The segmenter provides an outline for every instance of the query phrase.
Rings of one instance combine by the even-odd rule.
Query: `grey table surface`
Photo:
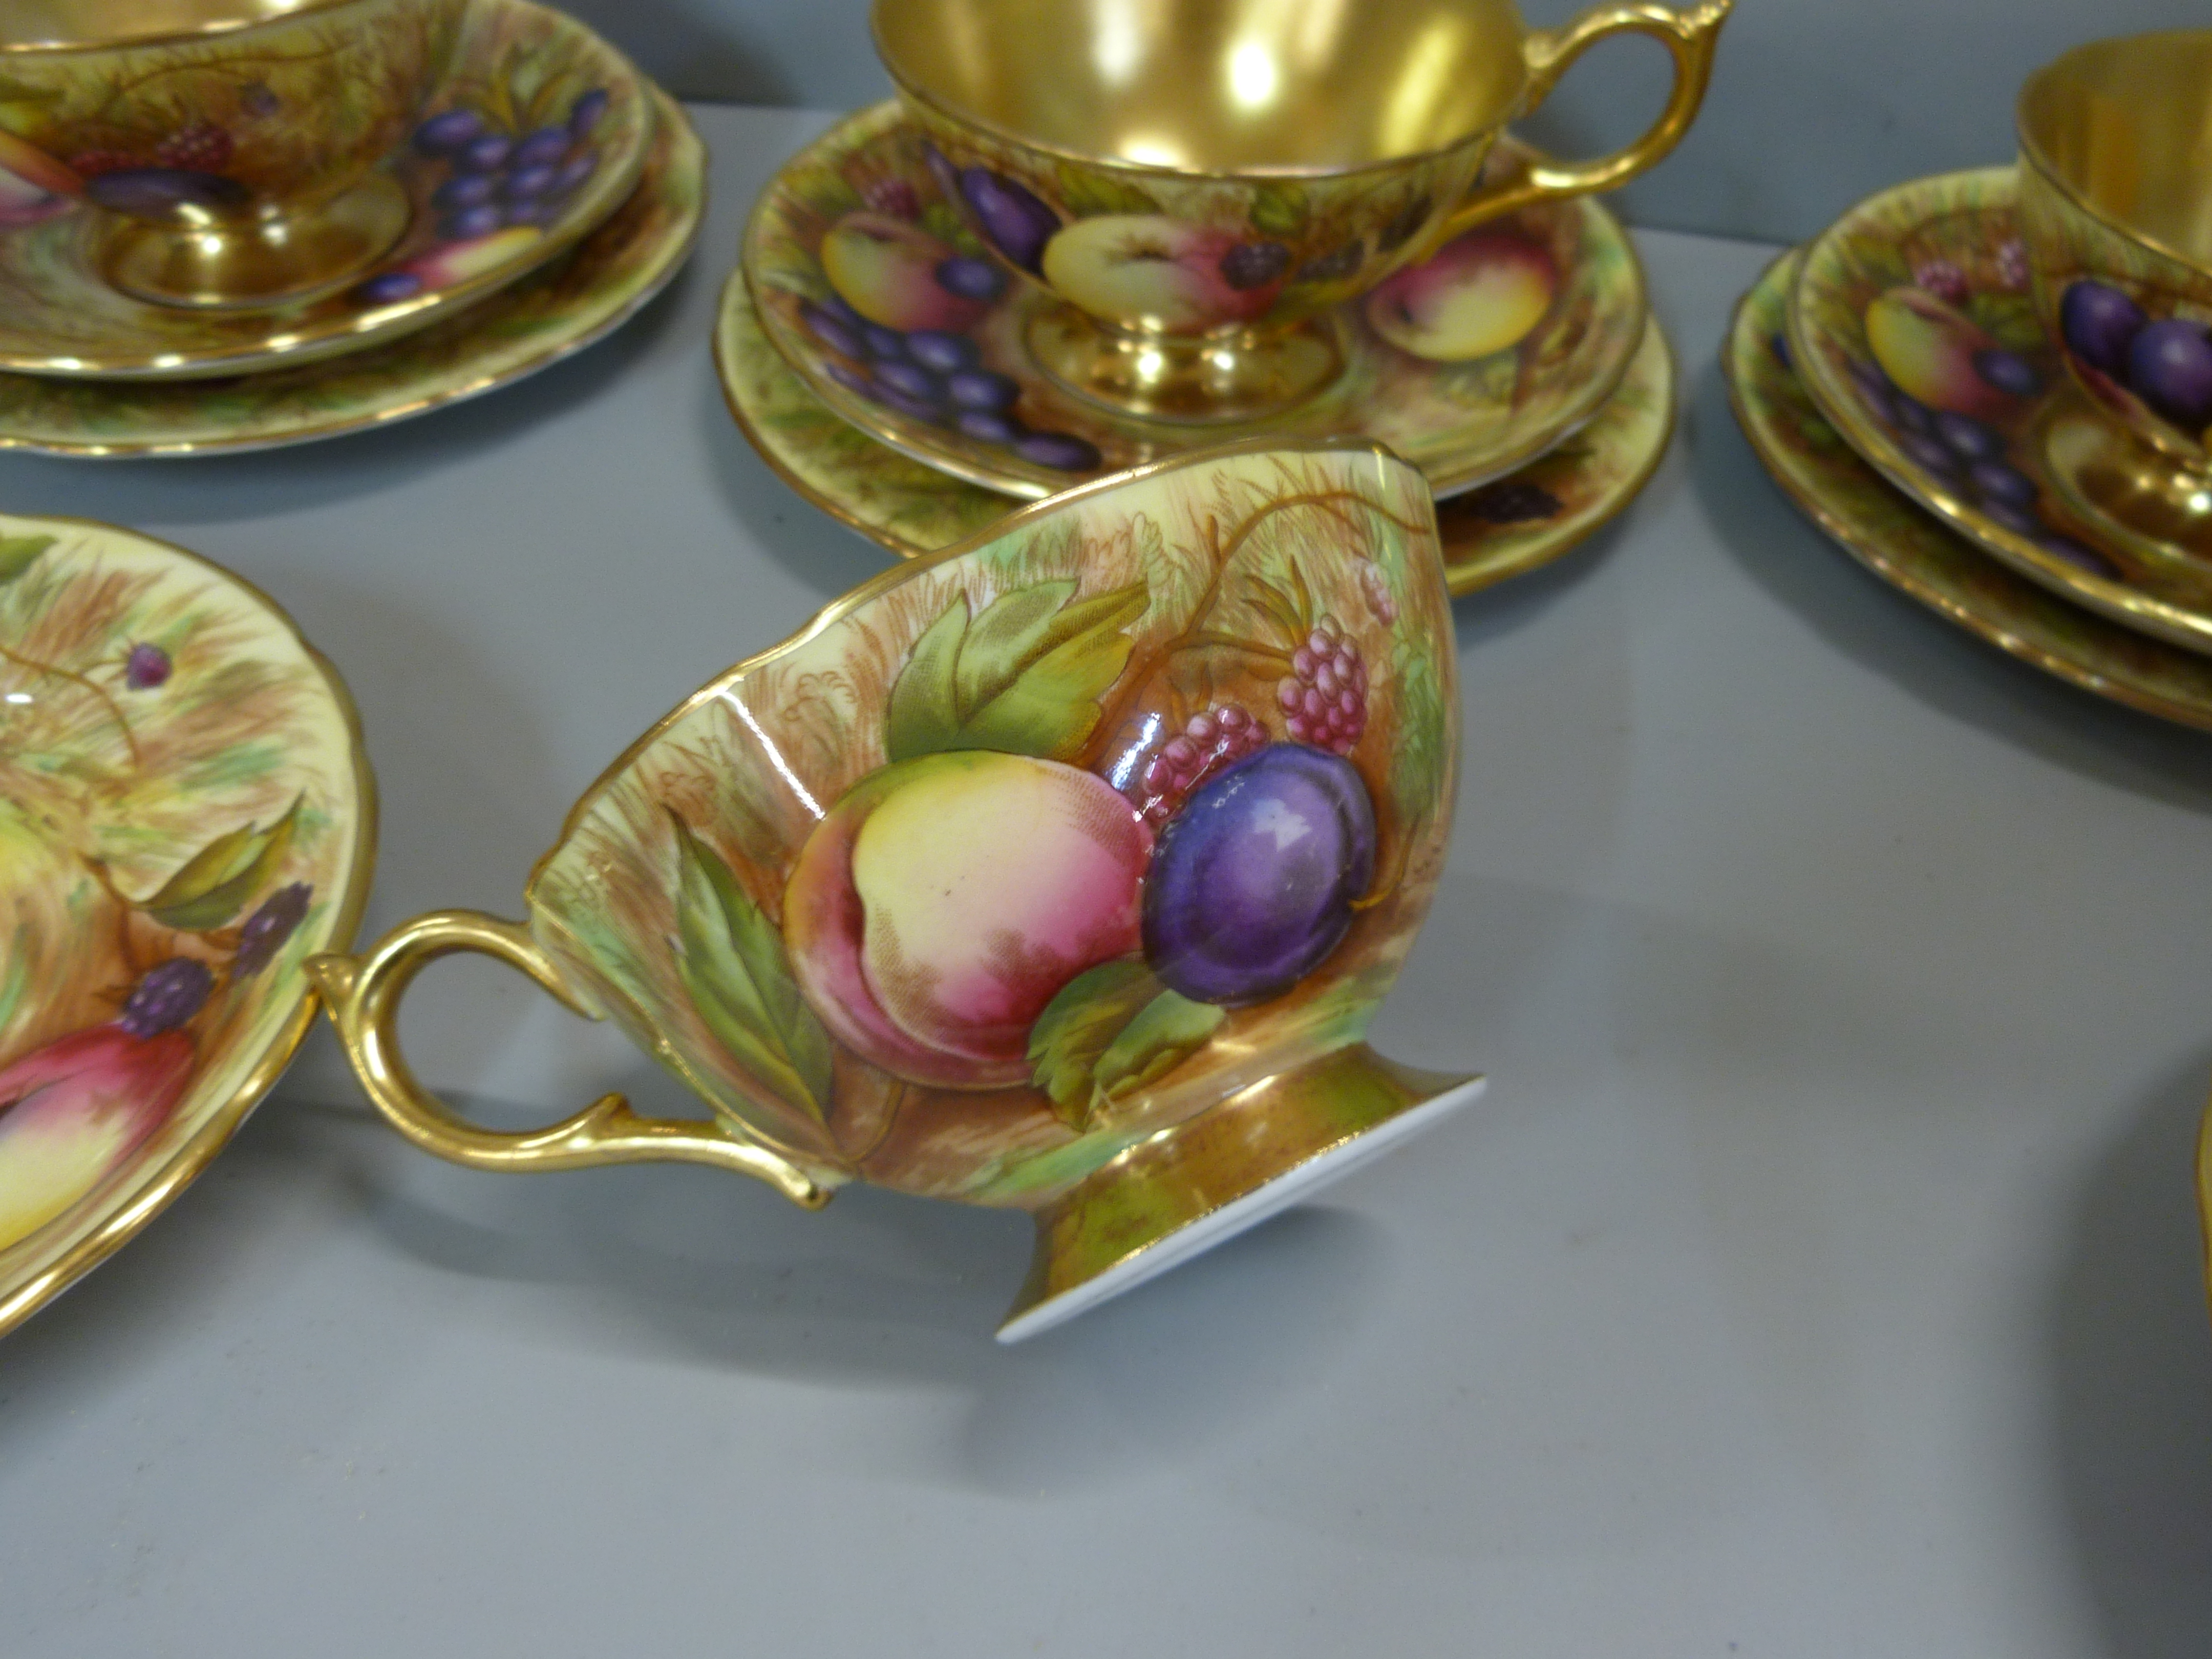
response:
[[[2212,1064],[2211,740],[2100,702],[2014,664],[1873,581],[1801,520],[1765,479],[1730,421],[1714,356],[1729,307],[1771,250],[1658,232],[1642,236],[1656,307],[1686,364],[1681,436],[1632,513],[1556,568],[1459,605],[1465,775],[1449,872],[1376,1040],[1407,1063],[1488,1071],[1488,1098],[1425,1141],[1165,1279],[1020,1349],[991,1341],[1027,1259],[1021,1219],[855,1189],[811,1216],[754,1184],[686,1167],[505,1178],[444,1167],[371,1115],[325,1032],[213,1170],[135,1244],[0,1346],[0,1651],[9,1655],[974,1655],[2201,1656],[2212,1640],[2212,1336],[2197,1273],[2189,1152]],[[746,204],[823,115],[705,107],[715,202],[698,257],[674,289],[617,337],[518,388],[387,431],[257,459],[100,465],[0,457],[0,507],[116,520],[192,546],[264,585],[340,664],[362,707],[386,814],[370,929],[448,903],[507,910],[570,801],[632,736],[719,667],[782,636],[884,559],[781,487],[726,416],[706,337]],[[408,1032],[420,1069],[497,1123],[539,1121],[610,1085],[674,1104],[650,1062],[485,964],[435,968]]]

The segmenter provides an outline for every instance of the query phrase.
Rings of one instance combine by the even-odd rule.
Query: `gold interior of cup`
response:
[[[2027,158],[2092,212],[2123,230],[2188,262],[2212,269],[2212,29],[2172,32],[2094,42],[2071,51],[2030,77],[2020,98],[2017,126]]]
[[[1116,160],[1194,173],[1290,173],[1349,171],[1446,148],[1501,125],[1512,112],[1525,81],[1522,21],[1510,0],[876,0],[873,21],[879,54],[902,88],[957,119],[1021,141],[1091,159]]]
[[[344,0],[0,0],[0,51],[46,50],[139,43],[222,33],[342,3]]]

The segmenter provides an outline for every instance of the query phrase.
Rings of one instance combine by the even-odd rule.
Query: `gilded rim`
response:
[[[190,44],[276,21],[286,21],[352,4],[354,0],[301,0],[289,11],[264,17],[217,20],[196,28],[118,36],[112,40],[63,43],[0,43],[0,58],[15,54],[58,55],[127,48],[157,47],[170,44]]]
[[[1843,489],[1891,491],[1891,486],[1856,454],[1840,455],[1826,469],[1816,469],[1791,454],[1781,439],[1769,403],[1811,398],[1773,357],[1769,336],[1778,333],[1802,252],[1794,249],[1779,257],[1737,303],[1722,361],[1732,409],[1742,432],[1771,477],[1805,515],[1869,572],[1962,629],[2013,656],[2086,692],[2179,724],[2212,731],[2212,666],[2197,656],[2083,611],[2069,617],[2075,633],[2109,647],[2109,656],[2076,648],[2037,618],[2037,611],[2065,608],[2064,602],[1991,560],[1989,572],[2013,602],[2002,610],[1970,605],[1925,573],[1929,555],[1916,552],[1911,541],[1949,540],[1967,558],[1984,557],[1977,548],[1931,518],[1915,517],[1909,537],[1876,528],[1852,509]],[[2167,672],[2151,678],[2130,672],[2129,657],[2145,659]],[[1894,505],[1917,516],[1920,510],[1900,495]],[[2175,681],[2199,681],[2193,696]],[[1808,406],[1809,417],[1825,418]]]
[[[297,1008],[242,1085],[173,1156],[131,1189],[126,1198],[116,1194],[109,1218],[57,1255],[38,1261],[10,1285],[0,1288],[0,1337],[11,1331],[136,1236],[208,1166],[285,1072],[315,1017],[320,1003],[303,969],[300,971]],[[358,846],[331,932],[331,949],[349,949],[357,934],[375,872],[380,804],[359,712],[343,678],[328,658],[306,638],[289,613],[257,585],[202,556],[152,537],[96,520],[57,515],[36,515],[47,523],[125,538],[195,567],[262,608],[295,641],[319,672],[349,739]]]
[[[660,293],[678,271],[696,244],[705,208],[705,148],[680,105],[657,88],[649,89],[657,126],[646,170],[652,172],[653,152],[664,147],[669,151],[661,190],[672,200],[690,191],[692,201],[665,229],[636,287],[613,307],[578,308],[570,327],[556,332],[536,350],[431,392],[421,391],[422,377],[400,382],[356,408],[319,419],[308,418],[277,434],[88,441],[46,434],[0,411],[0,451],[15,450],[80,459],[171,459],[215,453],[243,453],[315,441],[400,421],[495,391],[551,366],[613,333]],[[507,309],[523,301],[538,279],[558,275],[558,266],[541,267],[521,284],[481,301],[467,313],[468,337],[457,349],[465,355],[472,340],[496,349],[496,330]],[[101,389],[123,400],[152,387],[131,382]],[[412,351],[418,343],[404,339],[380,343],[371,350]],[[56,397],[82,395],[86,388],[57,381]],[[598,229],[611,228],[634,204],[626,201]],[[580,260],[593,257],[594,246],[589,240],[570,256]],[[349,369],[374,365],[365,353]],[[235,384],[250,386],[261,377],[248,376]]]
[[[2017,572],[2091,611],[2186,649],[2212,654],[2212,611],[2193,610],[2093,574],[1985,516],[1975,504],[1916,466],[1861,404],[1821,347],[1824,337],[1809,316],[1808,292],[1834,282],[1853,241],[1869,221],[1917,211],[1929,220],[1942,216],[1951,198],[1970,199],[1987,211],[2009,207],[2017,176],[2014,167],[2002,167],[1936,175],[1887,189],[1864,198],[1803,250],[1802,262],[1789,291],[1788,335],[1800,378],[1825,416],[1891,485],[1934,514],[1946,525]],[[2037,396],[2039,410],[2068,393],[2055,385]],[[2078,523],[2084,542],[2096,543]]]
[[[605,61],[609,81],[626,83],[646,106],[647,115],[632,143],[585,186],[580,210],[568,215],[517,258],[477,276],[368,314],[380,320],[367,329],[332,318],[319,329],[287,335],[288,323],[271,320],[269,337],[289,340],[280,348],[268,343],[199,352],[150,351],[94,357],[0,352],[0,372],[73,380],[188,380],[256,373],[340,357],[392,343],[466,310],[559,259],[618,210],[632,191],[654,142],[653,114],[660,99],[657,89],[622,53],[577,21],[529,0],[472,0],[481,9],[538,16],[550,28],[584,39]],[[454,79],[466,66],[458,62],[447,79]],[[185,358],[181,365],[162,362],[175,356]],[[82,281],[99,281],[88,270]]]

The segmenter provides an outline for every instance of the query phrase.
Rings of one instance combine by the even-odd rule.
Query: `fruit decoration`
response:
[[[1561,284],[1559,267],[1548,247],[1511,227],[1491,226],[1468,232],[1448,242],[1431,257],[1390,275],[1365,301],[1364,314],[1376,332],[1397,348],[1425,360],[1446,362],[1468,362],[1511,349],[1529,335],[1547,314]]]
[[[1356,646],[1333,619],[1323,616],[1291,655],[1291,671],[1278,683],[1278,697],[1289,735],[1301,743],[1309,743],[1342,756],[1356,744],[1366,722],[1367,671]]]
[[[1141,818],[1155,828],[1176,813],[1202,783],[1219,771],[1266,746],[1267,731],[1241,705],[1216,704],[1189,718],[1179,733],[1169,740],[1145,766],[1139,787],[1130,793]]]
[[[2127,293],[2092,278],[2072,282],[2061,296],[2058,314],[2061,340],[2077,364],[2089,371],[2104,387],[2127,394],[2163,421],[2201,442],[2212,422],[2212,336],[2203,321],[2179,316],[2152,319]]]

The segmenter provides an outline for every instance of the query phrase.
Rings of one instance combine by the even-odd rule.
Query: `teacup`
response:
[[[377,166],[399,146],[452,60],[469,0],[14,0],[0,8],[0,70],[9,88],[0,105],[0,185],[85,201],[105,216],[95,258],[105,279],[134,297],[176,306],[249,308],[308,299],[343,286],[398,241],[410,218],[404,191]]]
[[[1526,30],[1510,0],[1262,0],[1233,6],[1212,0],[874,0],[874,39],[904,105],[931,145],[931,163],[970,228],[1008,270],[1066,301],[1033,325],[1027,343],[1038,365],[1071,391],[1124,413],[1185,422],[1245,421],[1284,407],[1327,386],[1343,365],[1333,313],[1476,224],[1520,208],[1615,186],[1664,158],[1687,130],[1702,100],[1728,0],[1678,12],[1650,3],[1601,5],[1557,30]],[[1481,177],[1498,132],[1539,103],[1569,65],[1595,41],[1632,31],[1656,38],[1672,54],[1675,78],[1666,107],[1643,137],[1611,156]]]
[[[2074,49],[2029,77],[2018,100],[2019,210],[2038,318],[2061,350],[2079,397],[2058,400],[2042,435],[2055,483],[2095,529],[2154,557],[2175,549],[2212,555],[2212,30],[2189,30],[2097,41]]]
[[[1363,1039],[1428,906],[1449,840],[1457,744],[1454,641],[1431,497],[1421,472],[1370,443],[1317,441],[1230,447],[1115,476],[1026,507],[972,540],[889,571],[833,605],[791,640],[725,672],[641,737],[580,800],[527,884],[526,922],[447,911],[404,923],[363,957],[311,963],[356,1070],[380,1109],[418,1146],[465,1165],[522,1170],[658,1158],[702,1162],[757,1176],[809,1207],[848,1181],[1034,1213],[1039,1243],[1004,1340],[1040,1331],[1204,1248],[1466,1103],[1480,1080],[1413,1071],[1376,1056]],[[457,1120],[416,1084],[395,1041],[400,997],[425,962],[461,950],[503,958],[580,1013],[610,1016],[712,1107],[711,1121],[641,1121],[615,1095],[542,1132],[501,1134]]]

